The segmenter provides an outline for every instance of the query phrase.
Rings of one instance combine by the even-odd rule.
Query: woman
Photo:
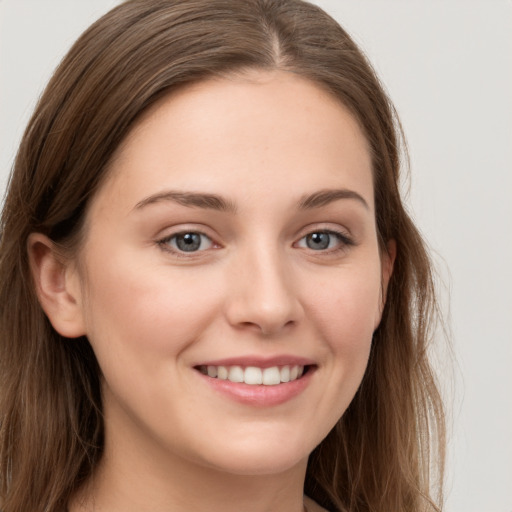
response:
[[[422,240],[405,212],[399,193],[399,127],[392,107],[364,56],[338,24],[318,8],[298,0],[131,0],[112,10],[83,34],[62,62],[43,95],[21,143],[3,211],[1,253],[1,494],[3,511],[249,510],[440,511],[441,490],[431,476],[442,477],[444,416],[426,353],[435,301],[429,263]]]

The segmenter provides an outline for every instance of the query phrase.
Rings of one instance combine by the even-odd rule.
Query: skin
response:
[[[88,335],[102,369],[106,436],[105,455],[95,476],[73,501],[69,510],[122,511],[302,511],[302,490],[308,455],[340,418],[356,392],[365,371],[373,333],[380,319],[394,256],[381,254],[377,241],[370,156],[365,139],[356,121],[342,104],[311,82],[284,72],[254,72],[243,77],[205,81],[172,94],[145,114],[116,153],[109,175],[91,203],[87,215],[85,239],[77,258],[62,262],[48,239],[38,233],[31,236],[29,247],[40,300],[55,328],[66,336]],[[237,402],[208,385],[195,366],[205,361],[246,356],[270,357],[282,355],[306,358],[314,364],[307,386],[297,395],[277,405],[265,406]],[[170,191],[220,195],[229,207],[223,210],[155,196]],[[179,252],[174,235],[184,232],[203,233],[200,251]],[[306,196],[327,190],[351,191],[314,207],[299,206]],[[328,249],[310,248],[308,234],[330,231]]]

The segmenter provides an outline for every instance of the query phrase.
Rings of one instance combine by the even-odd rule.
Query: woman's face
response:
[[[102,368],[107,453],[129,464],[131,459],[163,463],[185,462],[239,474],[276,473],[302,464],[345,411],[363,378],[374,330],[380,321],[384,290],[392,265],[380,255],[376,233],[371,164],[366,141],[355,120],[344,107],[312,83],[288,73],[254,73],[245,78],[209,80],[187,88],[165,99],[143,117],[118,151],[109,176],[91,203],[87,218],[86,237],[80,257],[80,306],[86,333]]]

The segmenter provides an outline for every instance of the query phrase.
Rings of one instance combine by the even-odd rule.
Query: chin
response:
[[[292,440],[288,437],[281,435],[277,437],[261,437],[257,439],[250,435],[238,443],[232,443],[228,446],[222,446],[216,445],[214,450],[208,450],[208,456],[203,459],[206,464],[228,473],[239,475],[268,475],[284,473],[298,467],[305,466],[310,453],[316,445],[304,439]],[[306,448],[311,444],[311,449]]]
[[[256,456],[250,457],[246,457],[240,454],[230,460],[218,461],[213,467],[225,473],[242,476],[255,476],[276,475],[285,473],[292,470],[306,465],[309,454],[298,457],[297,453],[284,456],[267,453],[262,455],[261,453]]]

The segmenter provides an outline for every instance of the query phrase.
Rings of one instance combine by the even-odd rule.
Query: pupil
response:
[[[328,233],[313,233],[307,236],[307,244],[309,248],[314,249],[325,249],[329,247],[330,237]]]
[[[201,243],[201,239],[199,234],[195,233],[186,233],[177,237],[176,242],[177,245],[180,250],[190,252],[199,249]]]

